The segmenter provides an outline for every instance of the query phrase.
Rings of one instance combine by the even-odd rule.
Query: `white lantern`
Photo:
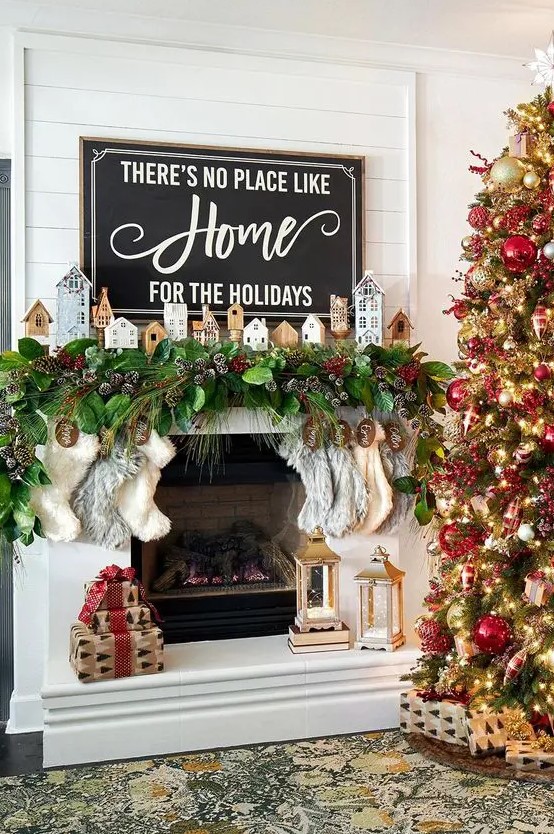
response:
[[[377,546],[371,558],[370,565],[354,578],[358,586],[358,609],[355,647],[393,651],[405,643],[405,636],[403,630],[403,579],[405,572],[395,567],[389,560],[389,555],[382,546]]]

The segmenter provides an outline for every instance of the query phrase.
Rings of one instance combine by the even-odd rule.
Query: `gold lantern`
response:
[[[297,584],[297,613],[294,626],[289,627],[289,646],[294,653],[302,652],[349,649],[349,630],[340,619],[339,598],[339,574],[340,556],[332,551],[327,545],[322,531],[318,529],[309,536],[307,545],[295,555]]]
[[[403,579],[405,572],[394,566],[389,560],[389,555],[382,546],[377,546],[371,558],[370,566],[355,576],[359,591],[356,637],[355,647],[393,651],[405,643],[405,636],[403,630]]]

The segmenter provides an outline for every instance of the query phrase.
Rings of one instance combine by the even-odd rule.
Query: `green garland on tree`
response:
[[[41,525],[30,506],[30,488],[50,483],[47,471],[36,455],[36,446],[47,442],[47,419],[68,421],[84,433],[101,435],[103,454],[108,454],[118,434],[125,433],[131,448],[142,434],[154,429],[162,436],[169,434],[174,426],[187,433],[196,422],[208,421],[234,407],[263,410],[276,425],[293,414],[309,415],[324,442],[334,438],[339,407],[360,407],[395,413],[419,432],[414,474],[394,484],[403,492],[417,493],[416,518],[424,525],[434,514],[425,489],[436,462],[445,456],[441,428],[432,415],[444,411],[444,384],[454,373],[443,363],[425,360],[418,346],[396,345],[388,349],[372,345],[360,352],[353,342],[342,342],[330,347],[314,345],[297,350],[278,348],[259,353],[230,341],[204,346],[193,339],[172,343],[168,338],[159,343],[151,358],[139,349],[105,350],[92,339],[78,339],[48,357],[35,339],[20,339],[17,351],[5,351],[0,357],[0,532],[8,542],[32,543],[35,534],[42,535]],[[201,446],[198,453],[209,454],[209,447]]]

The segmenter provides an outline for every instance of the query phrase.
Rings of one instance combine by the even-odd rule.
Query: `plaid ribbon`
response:
[[[144,588],[141,582],[136,579],[136,571],[133,567],[121,568],[115,564],[102,569],[97,578],[88,591],[85,603],[78,617],[85,625],[90,626],[92,615],[97,611],[105,596],[109,610],[119,609],[123,608],[122,589],[121,583],[125,581],[134,582],[138,586],[140,599],[149,607],[156,621],[160,623],[161,619],[156,607],[146,599]]]

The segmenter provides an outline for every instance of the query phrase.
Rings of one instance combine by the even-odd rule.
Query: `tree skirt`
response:
[[[532,771],[519,772],[507,766],[503,755],[494,755],[483,758],[477,758],[470,755],[469,748],[438,741],[418,733],[410,733],[405,737],[412,749],[437,763],[468,772],[501,779],[554,784],[554,775],[548,772]]]
[[[416,752],[398,731],[250,747],[126,762],[46,771],[35,775],[0,779],[0,831],[12,834],[168,834],[361,834],[365,832],[390,832],[394,834],[446,834],[492,834],[546,832],[552,812],[554,788],[543,784],[531,790],[521,782],[496,779],[447,767]]]

